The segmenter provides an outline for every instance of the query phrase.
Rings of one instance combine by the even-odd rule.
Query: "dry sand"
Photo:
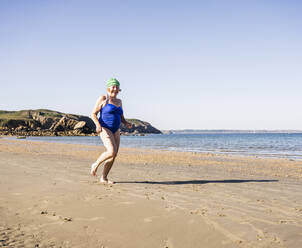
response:
[[[153,247],[195,247],[279,247],[302,248],[302,162],[283,159],[266,159],[180,152],[173,152],[122,148],[109,177],[118,183],[112,186],[101,185],[96,178],[89,175],[90,165],[103,149],[102,146],[71,145],[41,142],[31,142],[24,140],[10,140],[2,138],[0,144],[0,247]]]

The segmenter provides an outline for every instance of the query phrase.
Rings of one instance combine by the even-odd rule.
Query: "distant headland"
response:
[[[161,131],[165,134],[222,134],[241,133],[302,133],[302,130],[281,130],[283,129],[277,130],[246,130],[226,129],[202,129],[198,130],[192,129],[185,129],[181,130],[163,130]]]
[[[36,110],[30,110],[10,111],[0,110],[0,135],[19,136],[96,136],[95,125],[89,117],[80,115],[62,113],[57,111],[45,109],[38,109]],[[126,119],[133,124],[132,128],[128,128],[122,124],[121,127],[121,135],[131,135],[160,134],[161,131],[152,126],[150,123],[136,119]]]

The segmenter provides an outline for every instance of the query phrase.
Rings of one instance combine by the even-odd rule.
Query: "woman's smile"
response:
[[[119,87],[117,86],[112,86],[107,89],[109,90],[107,90],[110,96],[116,96],[119,92]]]

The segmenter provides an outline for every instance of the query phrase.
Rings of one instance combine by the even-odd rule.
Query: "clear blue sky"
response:
[[[138,118],[149,122],[160,129],[302,129],[302,1],[255,0],[221,1],[61,1],[22,1],[0,0],[0,109],[12,110],[46,108],[69,113],[89,115],[99,95],[105,93],[105,81],[111,77],[120,79],[122,91],[119,96],[123,99],[124,113],[127,118]]]

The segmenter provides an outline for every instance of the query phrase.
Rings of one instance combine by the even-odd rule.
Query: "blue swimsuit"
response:
[[[121,106],[118,107],[112,104],[108,103],[109,99],[107,97],[106,105],[102,108],[100,112],[99,123],[100,123],[102,127],[108,128],[112,133],[114,133],[119,129],[121,122],[121,115],[123,115],[123,111]]]

